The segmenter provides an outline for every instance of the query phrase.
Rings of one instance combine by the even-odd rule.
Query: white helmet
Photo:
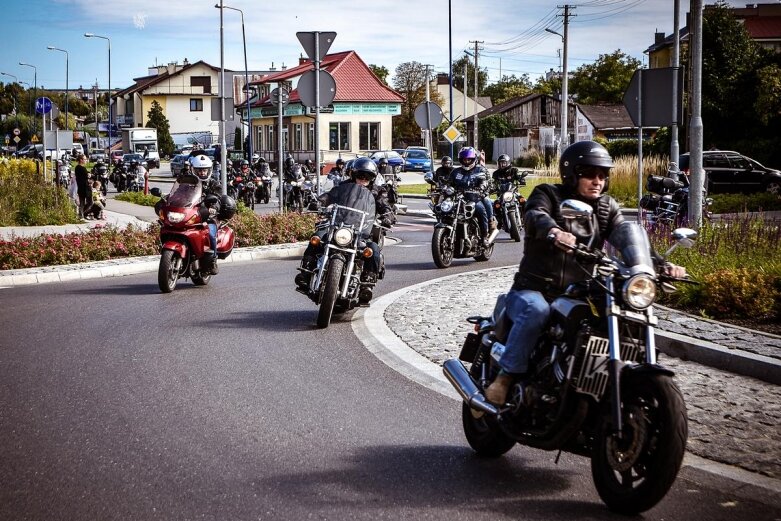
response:
[[[202,180],[206,180],[212,175],[213,162],[208,156],[203,154],[191,157],[189,160],[192,172]]]

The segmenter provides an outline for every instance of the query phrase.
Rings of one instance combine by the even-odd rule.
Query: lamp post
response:
[[[33,100],[37,99],[37,67],[33,65],[19,61],[19,65],[24,66],[32,67],[34,70],[34,91]],[[34,112],[33,114],[33,134],[35,135],[37,132],[37,122]]]
[[[562,39],[563,50],[562,63],[563,63],[562,70],[562,113],[561,126],[560,149],[561,151],[568,143],[568,104],[567,100],[568,96],[568,84],[567,51],[567,40],[565,36],[549,28],[545,28],[545,31],[558,36]],[[565,26],[565,34],[566,32],[566,24]]]
[[[109,118],[108,127],[108,143],[109,161],[110,157],[112,142],[112,129],[113,123],[111,93],[111,41],[109,37],[99,35],[91,33],[85,33],[84,36],[88,38],[98,38],[106,40],[108,43],[108,120]],[[99,134],[98,129],[95,131]]]
[[[66,73],[65,96],[65,124],[66,130],[69,130],[68,102],[69,88],[69,55],[68,51],[54,46],[47,46],[47,49],[61,52],[65,53],[66,57]]]
[[[251,116],[250,93],[248,77],[247,55],[245,31],[244,17],[242,9],[223,5],[222,8],[237,11],[241,14],[242,33],[244,54],[245,74],[245,83],[244,88],[247,98],[246,102],[247,108],[248,130],[248,160],[252,162],[252,131]],[[215,4],[214,8],[220,8],[220,4]]]

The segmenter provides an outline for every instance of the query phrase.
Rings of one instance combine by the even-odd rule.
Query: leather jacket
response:
[[[584,268],[589,272],[593,266],[576,263],[574,257],[556,246],[546,238],[551,228],[557,227],[576,236],[578,243],[588,244],[591,236],[588,229],[588,225],[576,220],[565,220],[560,213],[560,203],[567,198],[579,199],[592,205],[598,225],[594,231],[595,237],[591,246],[601,248],[614,230],[625,221],[617,203],[610,195],[603,194],[597,200],[589,201],[574,194],[572,190],[562,185],[543,184],[536,187],[527,200],[524,219],[525,227],[524,253],[512,289],[530,289],[542,292],[549,299],[561,294],[569,284],[586,279]],[[618,248],[623,248],[623,244],[612,244]]]
[[[487,171],[483,167],[478,165],[468,171],[461,168],[456,168],[451,172],[447,183],[460,192],[468,190],[473,191],[478,191],[484,194],[488,187]],[[483,197],[476,194],[466,194],[465,199],[472,201],[478,201]]]

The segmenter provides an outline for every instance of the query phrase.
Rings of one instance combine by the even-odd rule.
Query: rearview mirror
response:
[[[688,228],[677,228],[672,232],[672,236],[681,247],[687,248],[691,248],[694,244],[698,234],[695,230]]]
[[[593,208],[588,203],[573,199],[565,199],[560,206],[561,216],[566,219],[577,219],[585,217],[590,217],[593,213]]]

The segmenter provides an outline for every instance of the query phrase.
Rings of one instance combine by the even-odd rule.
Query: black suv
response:
[[[734,151],[710,150],[703,152],[703,165],[706,175],[706,188],[709,194],[728,193],[752,193],[766,191],[781,196],[781,171],[768,168],[754,160]],[[679,156],[679,167],[682,172],[689,174],[689,153]]]

